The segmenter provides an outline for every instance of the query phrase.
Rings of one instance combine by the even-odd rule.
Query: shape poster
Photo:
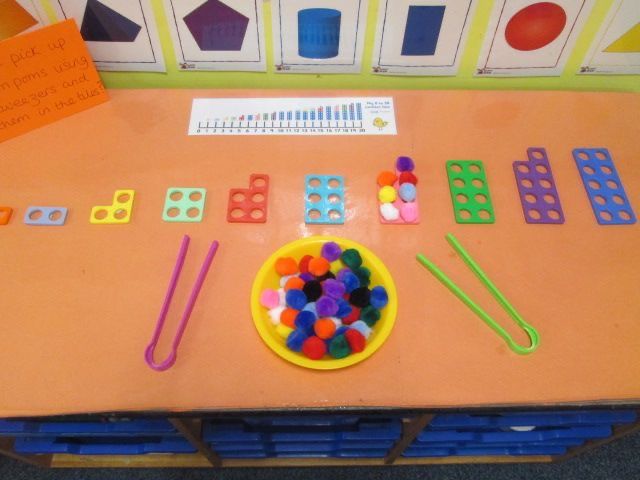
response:
[[[359,73],[361,69],[368,10],[368,0],[272,0],[272,14],[275,68],[277,72],[316,73]]]
[[[372,63],[372,72],[378,74],[403,75],[456,75],[458,70],[477,0],[381,0]]]
[[[179,68],[184,71],[195,70],[260,71],[266,71],[265,44],[263,18],[263,0],[165,0],[165,8]]]
[[[83,38],[86,42],[95,64],[99,70],[112,71],[149,71],[162,72],[166,71],[163,55],[155,19],[149,0],[52,0],[57,16],[62,19],[72,18],[76,20]]]
[[[594,0],[561,0],[547,1],[525,0],[498,0],[494,5],[476,72],[476,76],[557,76],[561,75],[577,39],[593,7]]]
[[[579,71],[580,74],[640,74],[640,0],[616,0],[611,9],[592,45]]]
[[[47,16],[39,2],[35,0],[0,0],[0,41],[4,40],[19,34],[32,31],[49,23]]]

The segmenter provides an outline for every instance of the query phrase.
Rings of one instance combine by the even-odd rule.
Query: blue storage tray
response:
[[[334,422],[331,418],[322,420],[310,419],[306,425],[301,425],[292,419],[282,422],[273,420],[256,422],[249,419],[241,421],[225,423],[205,422],[203,430],[203,439],[208,442],[237,442],[260,441],[283,442],[332,442],[352,440],[356,441],[373,440],[396,440],[400,437],[402,429],[401,421],[397,419],[373,420],[360,420],[356,417],[341,418]]]
[[[596,426],[592,427],[570,427],[562,429],[535,430],[527,432],[485,432],[480,434],[480,439],[483,443],[500,442],[511,442],[515,443],[524,442],[541,442],[545,441],[565,438],[578,439],[586,439],[605,438],[612,435],[612,429],[608,426]]]
[[[388,454],[389,449],[378,449],[352,450],[346,449],[338,452],[335,456],[339,458],[383,458]]]
[[[401,455],[404,457],[436,457],[459,456],[506,456],[541,455],[561,455],[566,453],[566,447],[560,446],[529,446],[525,447],[510,447],[504,448],[493,447],[471,448],[432,448],[426,447],[422,448],[416,447],[410,447]]]
[[[28,454],[56,454],[61,453],[83,455],[136,455],[154,453],[195,453],[195,450],[186,439],[170,437],[165,438],[161,437],[119,438],[101,437],[97,438],[77,437],[73,438],[63,437],[39,437],[33,438],[32,437],[17,438],[14,444],[14,449],[17,453]]]
[[[452,430],[443,430],[437,431],[433,430],[424,430],[417,436],[416,441],[424,443],[435,442],[463,442],[476,441],[480,440],[479,433],[477,432],[460,431]]]
[[[277,454],[282,453],[325,453],[329,455],[336,451],[336,443],[316,442],[312,442],[304,443],[306,442],[295,443],[287,442],[285,443],[275,443],[271,445],[271,450]]]
[[[243,423],[218,423],[206,422],[203,426],[203,440],[207,442],[237,442],[260,441],[264,441],[266,438],[266,434],[253,431],[249,431]]]
[[[418,444],[457,443],[479,442],[484,444],[497,443],[546,442],[562,439],[571,439],[575,440],[597,438],[605,438],[613,434],[610,426],[594,426],[592,427],[571,427],[551,429],[538,429],[526,432],[510,431],[480,431],[476,432],[448,430],[433,431],[425,430],[418,435],[414,443]]]
[[[508,413],[499,415],[473,415],[457,414],[437,415],[429,425],[429,429],[454,428],[472,429],[517,426],[565,426],[622,424],[635,422],[637,418],[635,411],[604,411],[595,410],[591,411],[535,412]]]
[[[538,446],[532,447],[529,446],[525,447],[520,447],[498,448],[494,447],[472,448],[459,448],[454,451],[454,455],[459,456],[474,456],[497,455],[522,456],[525,455],[562,455],[566,453],[567,449],[566,447],[558,446]]]
[[[274,433],[265,435],[268,441],[279,442],[302,442],[306,441],[311,442],[313,441],[318,442],[333,442],[339,440],[339,433],[333,432],[315,432],[312,431],[308,432],[295,432]]]
[[[270,457],[265,452],[259,451],[233,451],[231,452],[220,452],[219,456],[224,459],[254,459],[265,458]]]
[[[391,440],[347,440],[340,441],[338,445],[340,449],[355,450],[383,449],[389,450],[395,443],[397,439]]]
[[[243,418],[242,422],[252,426],[261,427],[318,427],[337,426],[342,427],[346,425],[356,425],[360,419],[360,417],[348,415],[350,416],[293,416],[249,417]]]
[[[213,450],[219,453],[225,452],[246,451],[265,451],[265,444],[262,442],[214,442],[210,444]]]
[[[168,420],[157,419],[159,420],[123,420],[99,422],[85,422],[81,421],[71,422],[40,422],[28,421],[0,420],[0,435],[21,436],[50,436],[63,435],[68,437],[73,436],[120,436],[161,435],[179,434]]]
[[[435,447],[421,447],[409,446],[402,454],[403,457],[445,457],[453,455],[454,450],[453,448]]]

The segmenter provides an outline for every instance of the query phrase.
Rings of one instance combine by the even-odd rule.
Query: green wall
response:
[[[346,75],[326,74],[322,75],[304,74],[275,74],[272,67],[270,2],[265,3],[265,30],[267,37],[267,73],[205,72],[182,72],[177,69],[173,48],[166,22],[162,0],[152,0],[158,23],[168,69],[166,74],[144,73],[104,72],[102,76],[107,86],[113,88],[148,88],[152,87],[171,88],[242,88],[389,89],[522,89],[616,91],[640,91],[640,80],[638,76],[580,76],[575,74],[611,5],[614,0],[598,0],[570,58],[564,74],[559,77],[535,78],[474,78],[473,74],[494,0],[479,0],[459,74],[455,77],[395,77],[369,74],[375,31],[378,0],[370,0],[369,17],[363,62],[363,73]]]

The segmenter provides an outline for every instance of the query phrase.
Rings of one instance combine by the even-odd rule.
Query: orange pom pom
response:
[[[287,291],[291,289],[297,289],[302,290],[303,286],[304,288],[305,283],[301,278],[297,277],[292,277],[287,280],[284,287],[284,290]]]
[[[276,272],[281,276],[292,275],[298,272],[298,268],[297,263],[293,258],[289,257],[281,257],[276,260],[275,267]]]
[[[328,272],[330,268],[330,264],[329,261],[322,257],[317,257],[310,260],[308,267],[310,273],[317,277],[322,276]]]
[[[335,334],[336,328],[334,321],[328,318],[323,318],[316,321],[314,325],[314,331],[317,336],[322,339],[326,339],[330,338]]]
[[[299,311],[291,308],[287,308],[281,313],[280,320],[281,323],[291,328],[295,328],[295,320],[299,312]]]
[[[397,181],[397,177],[393,172],[389,171],[384,171],[379,174],[377,178],[377,182],[380,187],[387,186],[393,186],[396,181]]]

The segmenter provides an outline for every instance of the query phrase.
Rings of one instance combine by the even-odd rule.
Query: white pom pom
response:
[[[271,321],[274,325],[278,325],[280,322],[280,317],[282,313],[285,309],[285,307],[281,306],[268,310],[268,314],[271,320]]]
[[[372,331],[372,329],[364,322],[365,321],[359,320],[350,325],[351,328],[355,329],[361,333],[364,337],[368,339]]]
[[[399,210],[391,203],[384,203],[380,205],[380,213],[383,218],[387,221],[396,221],[399,217]]]

